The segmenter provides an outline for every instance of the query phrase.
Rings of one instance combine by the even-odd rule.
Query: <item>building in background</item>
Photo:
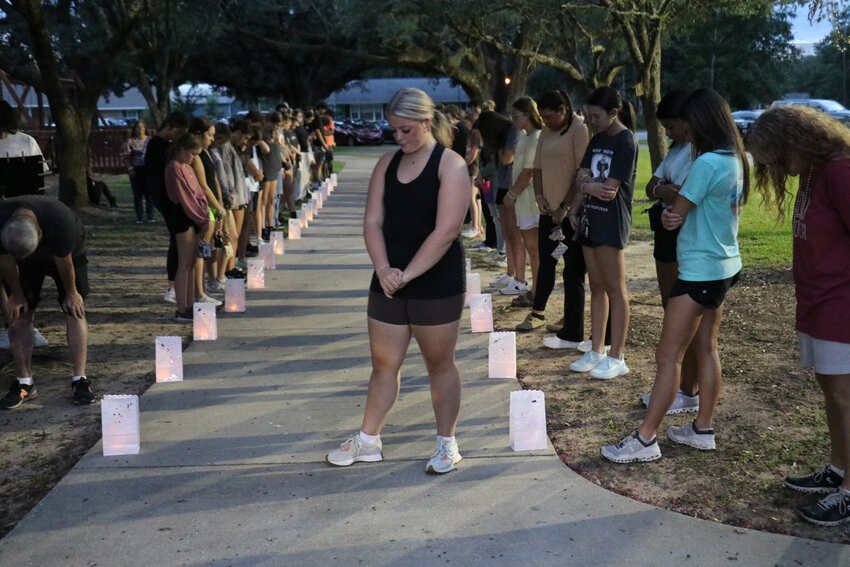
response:
[[[347,117],[369,121],[385,119],[384,108],[394,93],[399,89],[405,87],[412,87],[420,89],[428,94],[435,103],[454,104],[464,107],[470,99],[460,86],[453,85],[448,78],[417,78],[388,78],[353,81],[326,98],[327,104],[333,108],[337,118]]]

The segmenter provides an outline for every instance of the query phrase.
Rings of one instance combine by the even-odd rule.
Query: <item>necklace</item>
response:
[[[423,155],[430,155],[431,149],[432,151],[436,144],[435,144],[425,148],[421,148],[415,152],[409,154],[405,154],[401,157],[408,163],[412,165],[416,164],[418,158]]]
[[[792,221],[793,234],[794,238],[798,238],[802,240],[806,240],[806,226],[803,221],[810,203],[811,198],[810,191],[810,187],[813,175],[813,166],[810,165],[804,189],[801,183],[801,190],[798,194],[796,199]]]

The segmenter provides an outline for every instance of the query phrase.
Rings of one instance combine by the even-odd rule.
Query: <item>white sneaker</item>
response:
[[[553,349],[571,349],[576,350],[586,343],[590,341],[581,341],[579,342],[562,340],[556,336],[550,336],[543,339],[544,346]],[[587,352],[591,349],[588,348],[581,352]]]
[[[503,255],[496,258],[493,262],[495,266],[503,268],[507,268],[507,263],[506,256]]]
[[[198,302],[211,303],[218,307],[224,304],[223,302],[217,299],[211,297],[206,294],[202,294],[195,300]]]
[[[635,431],[615,445],[609,445],[601,447],[601,452],[602,456],[611,461],[618,463],[647,462],[657,460],[661,458],[661,453],[655,436],[648,445],[641,440],[637,431]]]
[[[48,341],[37,329],[33,329],[33,345],[35,348],[48,346]],[[8,332],[9,331],[5,330],[0,333],[0,349],[4,350],[8,350],[10,347]]]
[[[223,291],[223,287],[219,284],[218,279],[214,281],[210,281],[205,284],[205,290],[206,294],[218,293]]]
[[[569,365],[569,369],[574,372],[588,372],[592,370],[606,358],[605,354],[595,352],[591,350],[587,352],[579,359]]]
[[[175,303],[176,305],[176,293],[174,288],[169,288],[165,293],[163,297],[163,300],[170,303]]]
[[[702,450],[716,450],[714,429],[698,430],[694,421],[689,425],[681,427],[670,426],[667,431],[668,439],[677,443],[687,445]]]
[[[626,365],[623,359],[614,358],[610,356],[606,356],[601,362],[590,371],[590,378],[607,380],[615,378],[629,373],[629,369]]]
[[[670,415],[693,412],[697,412],[699,408],[699,394],[695,394],[694,396],[689,396],[680,390],[676,392],[676,396],[672,404],[666,413],[666,415]],[[648,408],[651,398],[651,394],[647,394],[640,397],[644,406]]]
[[[437,474],[444,474],[450,472],[455,469],[455,465],[462,459],[456,441],[452,442],[448,442],[438,439],[435,450],[430,457],[426,465],[426,473]]]
[[[378,438],[375,443],[369,444],[365,443],[360,437],[359,433],[355,433],[353,436],[347,439],[336,449],[330,452],[326,457],[327,462],[336,466],[348,466],[356,462],[377,462],[382,461],[382,442]]]
[[[518,295],[526,293],[531,290],[530,289],[527,283],[515,280],[499,290],[500,294],[505,295]]]
[[[494,280],[488,285],[492,288],[496,288],[500,289],[515,281],[512,277],[505,274],[501,274]]]
[[[34,328],[32,333],[33,337],[33,346],[36,348],[48,346],[48,341],[38,330]]]

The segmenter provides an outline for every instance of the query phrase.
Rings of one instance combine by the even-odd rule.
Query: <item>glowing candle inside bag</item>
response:
[[[228,312],[243,312],[246,310],[245,289],[245,280],[238,278],[227,279],[225,290],[224,311]]]
[[[271,234],[271,242],[273,249],[275,255],[282,255],[285,253],[284,240],[284,235],[282,231],[272,231]]]
[[[247,277],[247,289],[260,289],[264,288],[264,273],[265,263],[262,258],[256,257],[258,258],[248,258],[247,263],[248,270]]]
[[[264,268],[268,270],[274,270],[276,267],[274,248],[272,243],[261,242],[258,247],[259,251],[257,256],[262,259],[264,263]]]
[[[301,238],[300,219],[297,218],[293,219],[289,219],[288,224],[288,238],[291,240],[296,240]]]
[[[464,306],[468,308],[471,295],[481,294],[480,274],[476,273],[466,272],[466,290]]]
[[[139,399],[137,395],[103,395],[101,401],[101,411],[103,444],[103,456],[109,456],[139,454],[140,449]]]
[[[182,337],[174,336],[163,336],[155,338],[156,348],[156,382],[174,382],[183,380]]]
[[[208,302],[195,302],[193,308],[193,332],[194,340],[217,340],[217,323],[215,305]]]
[[[491,332],[489,338],[489,349],[488,364],[489,378],[516,378],[516,332]]]
[[[494,328],[493,321],[492,298],[491,294],[475,294],[470,297],[470,310],[471,330],[473,333],[486,332],[492,332]]]

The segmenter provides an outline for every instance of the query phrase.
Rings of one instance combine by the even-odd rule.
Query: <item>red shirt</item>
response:
[[[826,163],[813,171],[809,189],[810,199],[793,243],[793,271],[797,300],[796,329],[818,339],[850,344],[850,158]],[[797,200],[802,197],[805,187],[801,187]],[[806,183],[806,172],[801,177],[801,183]]]
[[[173,159],[167,164],[165,174],[165,182],[167,194],[171,201],[180,205],[192,223],[201,228],[205,227],[209,221],[209,213],[207,200],[205,194],[198,181],[191,166]]]

